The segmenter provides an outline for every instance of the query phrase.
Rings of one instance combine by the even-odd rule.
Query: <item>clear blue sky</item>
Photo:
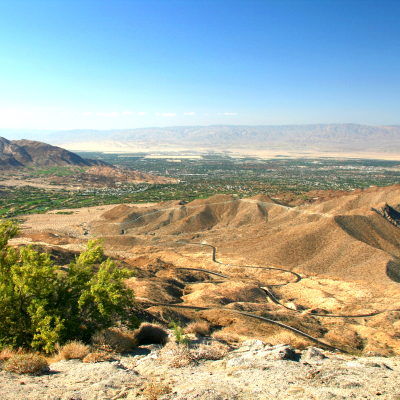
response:
[[[343,123],[350,122],[374,125],[400,123],[400,0],[73,0],[0,0],[0,128],[72,129],[77,128],[105,129],[179,125]]]

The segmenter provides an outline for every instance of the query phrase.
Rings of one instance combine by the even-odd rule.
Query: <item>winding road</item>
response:
[[[251,313],[220,307],[202,307],[171,303],[161,303],[151,302],[155,305],[160,306],[179,308],[201,310],[208,310],[217,309],[224,310],[270,323],[276,325],[293,332],[310,340],[330,350],[346,353],[346,351],[333,346],[298,329],[294,328],[279,321],[264,317],[259,316]],[[279,301],[274,294],[271,288],[273,286],[282,286],[291,283],[297,283],[302,279],[301,275],[295,272],[281,268],[269,267],[243,266],[232,264],[224,263],[216,259],[217,250],[215,246],[203,243],[193,243],[177,241],[175,242],[170,242],[170,244],[178,244],[200,246],[206,246],[212,249],[212,260],[214,263],[226,266],[241,268],[249,268],[281,271],[292,274],[294,278],[293,280],[283,284],[277,285],[267,285],[260,287],[271,301],[280,306],[294,313],[302,313],[301,311],[288,307]],[[327,318],[349,318],[370,317],[389,311],[400,311],[400,309],[395,309],[393,310],[386,310],[363,314],[357,314],[351,315],[345,314],[341,315],[333,314],[320,314],[308,313],[312,316]],[[227,280],[233,279],[226,275],[205,269],[185,267],[178,267],[177,270],[187,270],[198,271],[224,278]],[[192,282],[189,284],[196,284]]]

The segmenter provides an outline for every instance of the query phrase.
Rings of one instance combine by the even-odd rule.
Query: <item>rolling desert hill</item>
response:
[[[20,237],[15,239],[15,244],[30,243],[42,246],[61,260],[73,259],[90,237],[103,238],[106,254],[118,260],[121,265],[136,270],[136,276],[127,280],[127,285],[135,291],[136,309],[141,318],[166,323],[171,319],[184,324],[195,321],[208,321],[216,335],[229,341],[256,338],[275,343],[278,338],[303,347],[304,340],[276,325],[275,321],[308,334],[323,343],[353,352],[358,351],[374,354],[400,354],[400,230],[396,223],[396,210],[400,200],[400,185],[389,187],[373,187],[344,194],[317,203],[295,207],[287,207],[264,195],[241,199],[236,196],[220,195],[190,202],[171,201],[154,204],[122,204],[71,210],[71,214],[59,215],[54,212],[26,217]]]
[[[400,186],[387,188],[371,188],[352,195],[345,196],[317,204],[290,208],[278,204],[268,197],[260,197],[245,199],[238,199],[232,196],[220,195],[204,200],[196,200],[187,204],[181,204],[177,201],[160,203],[145,209],[126,205],[119,206],[104,213],[99,220],[92,224],[92,232],[97,235],[121,235],[137,237],[151,234],[153,242],[163,242],[167,236],[170,241],[182,240],[189,241],[195,234],[198,243],[204,240],[217,247],[220,254],[230,258],[240,258],[242,263],[262,265],[270,263],[310,273],[326,274],[347,279],[361,279],[373,282],[391,283],[389,276],[400,276],[400,230],[371,208],[381,207],[387,202],[394,205],[400,204]]]

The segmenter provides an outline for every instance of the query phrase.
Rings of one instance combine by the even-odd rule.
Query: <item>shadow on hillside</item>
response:
[[[394,281],[398,283],[400,283],[400,260],[392,260],[390,261],[389,261],[386,267],[386,273],[389,278]]]

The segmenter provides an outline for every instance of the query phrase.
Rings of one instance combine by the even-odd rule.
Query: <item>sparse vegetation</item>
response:
[[[230,346],[217,341],[213,341],[212,343],[202,344],[197,347],[194,351],[194,358],[197,360],[217,360],[221,359],[227,355],[231,349]]]
[[[205,321],[197,321],[191,323],[185,327],[184,332],[184,333],[188,334],[192,333],[198,335],[204,336],[208,336],[209,335],[211,331],[211,327],[209,323]]]
[[[173,341],[169,341],[163,348],[160,353],[160,357],[162,361],[172,367],[178,368],[183,367],[189,364],[193,361],[195,357],[191,353],[187,345],[181,344]]]

